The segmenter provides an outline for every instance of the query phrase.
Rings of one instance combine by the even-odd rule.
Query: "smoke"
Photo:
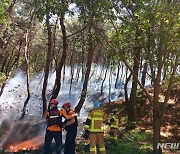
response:
[[[27,96],[26,83],[26,77],[21,71],[17,75],[10,79],[7,85],[4,90],[3,94],[0,98],[0,133],[0,147],[6,147],[9,145],[16,143],[20,143],[34,138],[34,137],[41,136],[45,134],[45,124],[42,120],[42,96],[41,98],[43,79],[43,73],[30,78],[30,89],[31,97],[27,105],[27,109],[25,119],[22,121],[18,121],[22,113],[23,106]],[[83,123],[88,113],[92,107],[92,102],[98,99],[99,100],[104,102],[108,102],[110,97],[111,101],[118,100],[121,96],[123,83],[119,81],[119,88],[114,88],[115,81],[116,75],[112,74],[111,94],[109,97],[109,80],[107,79],[105,80],[104,85],[103,95],[100,95],[101,89],[102,78],[100,75],[100,68],[96,67],[92,68],[91,76],[89,81],[88,86],[87,96],[83,107],[78,118],[79,124],[78,135],[82,135]],[[81,80],[81,76],[79,77],[80,79],[75,78],[70,86],[71,73],[70,75],[70,70],[67,66],[64,82],[62,78],[61,90],[57,98],[59,101],[59,108],[61,108],[63,103],[69,101],[72,105],[72,109],[76,106],[80,98],[81,91],[83,83]],[[47,97],[49,102],[55,79],[55,73],[52,73],[49,78],[47,90]],[[69,90],[71,85],[71,91]]]
[[[44,135],[45,125],[45,120],[39,121],[32,121],[22,120],[15,123],[9,120],[3,120],[0,129],[0,145],[6,149],[7,149],[9,145],[16,145],[24,141],[33,139],[34,138],[38,136],[40,136]],[[42,142],[43,144],[43,141]]]

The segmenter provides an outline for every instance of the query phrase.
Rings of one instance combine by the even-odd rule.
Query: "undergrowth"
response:
[[[117,141],[114,140],[109,137],[105,138],[106,152],[106,154],[151,154],[152,152],[152,145],[150,135],[143,132],[134,131],[131,131],[121,134],[122,138]],[[79,152],[78,154],[88,154],[89,152],[89,146],[81,144],[79,144],[78,143],[77,148]]]

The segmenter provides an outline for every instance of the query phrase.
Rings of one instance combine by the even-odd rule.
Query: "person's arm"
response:
[[[66,124],[65,122],[65,127],[70,125],[74,123],[75,122],[75,118],[70,119]],[[70,115],[67,116],[75,115],[75,113],[72,109],[69,113]]]
[[[70,125],[74,123],[75,122],[75,118],[72,118],[71,120],[66,123],[65,122],[65,127]]]
[[[76,113],[72,115],[67,115],[66,111],[65,110],[61,110],[62,113],[61,113],[66,120],[68,120],[73,119],[73,118],[78,116],[78,114]]]
[[[91,115],[91,113],[90,113],[87,118],[85,124],[85,130],[89,130],[91,123],[91,118],[92,120]]]
[[[48,123],[48,119],[49,113],[48,111],[44,113],[44,120],[42,120],[46,123]]]
[[[83,135],[84,140],[85,139],[88,139],[89,137],[89,130],[91,123],[91,118],[92,120],[91,116],[91,112],[90,112],[86,120],[85,125],[85,131]]]

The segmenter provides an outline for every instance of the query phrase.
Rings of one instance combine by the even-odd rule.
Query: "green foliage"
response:
[[[77,144],[76,145],[76,151],[81,153],[82,154],[87,154],[89,150],[89,145],[85,145],[81,143]]]
[[[174,80],[176,82],[174,82],[178,88],[179,86],[180,88],[180,74],[176,74],[178,75],[175,75]]]
[[[1,25],[5,24],[8,17],[7,8],[8,10],[9,0],[1,0],[0,3],[0,25]]]
[[[49,17],[50,15],[50,18],[54,16],[55,15],[61,16],[59,15],[64,14],[66,14],[64,13],[68,11],[68,1],[67,1],[64,3],[60,2],[62,1],[56,0],[53,1],[49,0],[33,0],[34,5],[36,8],[36,12],[37,16],[40,21],[43,21],[44,17],[48,15]]]
[[[110,52],[107,57],[109,59],[114,62],[114,64],[118,65],[117,64],[119,63],[120,59],[118,55],[113,52]]]
[[[146,147],[143,149],[139,146],[138,146],[135,144],[126,142],[122,142],[117,145],[113,147],[110,148],[112,149],[107,149],[107,154],[147,154],[152,153],[152,150],[150,148]]]
[[[152,145],[150,141],[150,135],[143,132],[135,131],[131,131],[129,132],[123,133],[123,137],[122,140],[115,141],[114,139],[108,138],[106,136],[105,141],[105,143],[107,154],[121,154],[119,153],[126,154],[147,154],[152,153]],[[76,146],[76,150],[82,154],[85,154],[89,152],[89,145],[77,144]],[[129,140],[130,139],[132,140]]]
[[[1,83],[5,80],[6,76],[4,73],[0,72],[0,85],[1,87]]]
[[[121,120],[122,125],[126,125],[128,121],[128,117],[126,116],[124,117],[122,117]]]
[[[4,149],[2,148],[0,148],[0,154],[4,154]]]
[[[150,135],[143,132],[136,131],[132,130],[134,131],[131,131],[130,136],[133,141],[140,142],[145,142],[149,140],[150,140]]]
[[[38,73],[43,70],[41,69],[44,67],[45,59],[46,52],[47,48],[46,41],[45,43],[46,35],[45,36],[44,31],[40,29],[36,33],[38,34],[34,37],[36,38],[32,41],[32,50],[35,51],[31,53],[30,56],[30,67],[32,71],[30,72],[37,73]]]
[[[118,140],[118,142],[114,142],[114,141],[109,139],[105,139],[106,146],[107,150],[107,154],[120,154],[118,153],[127,154],[147,154],[152,153],[152,145],[150,141],[150,135],[143,132],[135,131],[131,131],[129,132],[123,133],[123,137],[122,140]]]
[[[179,87],[180,87],[180,74],[177,73],[174,77],[174,82],[172,87],[176,88]],[[170,77],[170,73],[169,72],[166,76],[166,78],[163,82],[163,86],[164,90],[167,89]]]
[[[122,125],[126,127],[126,129],[129,129],[127,130],[131,129],[130,130],[133,129],[136,127],[137,123],[136,121],[134,122],[128,121],[128,117],[123,117],[121,120]]]
[[[112,8],[108,11],[113,12],[111,9],[112,9],[113,3],[113,1],[107,0],[101,0],[103,1],[95,0],[82,0],[80,1],[79,0],[75,1],[75,2],[77,6],[78,15],[80,20],[81,22],[82,20],[85,24],[89,23],[89,17],[92,17],[93,19],[93,21],[92,22],[96,24],[99,23],[105,24],[107,19],[107,15],[106,10],[107,12],[107,7],[110,8]],[[112,15],[110,16],[114,19],[116,19],[116,16]]]
[[[134,129],[136,127],[137,123],[136,121],[132,122],[134,121],[128,121],[126,125],[126,128],[129,130]]]

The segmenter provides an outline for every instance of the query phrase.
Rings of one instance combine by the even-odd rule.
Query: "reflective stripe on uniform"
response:
[[[103,120],[103,118],[98,118],[94,117],[96,118],[92,117],[92,120]]]
[[[103,115],[104,115],[103,111],[96,111],[92,112],[91,118],[91,123],[89,131],[92,132],[103,132],[104,131],[104,127],[102,123],[102,125],[101,128],[96,128],[95,124],[96,122],[101,123],[103,122]],[[88,115],[88,119],[90,119],[89,117]]]
[[[94,148],[90,148],[90,152],[96,152],[96,147]]]
[[[99,148],[99,151],[105,151],[106,150],[105,147],[101,147],[103,148]]]
[[[100,129],[89,129],[90,132],[104,132],[104,130]]]
[[[94,119],[101,119],[99,118],[92,118],[91,127],[89,130],[91,132],[103,132],[104,131],[103,127],[104,128],[102,125],[100,129],[95,129],[94,126]]]
[[[85,125],[85,128],[86,130],[89,129],[90,126],[89,125]]]
[[[94,115],[98,115],[103,116],[103,113],[101,112],[94,112]]]
[[[49,118],[58,118],[60,116],[49,116]]]
[[[91,117],[89,116],[86,118],[91,120]]]

